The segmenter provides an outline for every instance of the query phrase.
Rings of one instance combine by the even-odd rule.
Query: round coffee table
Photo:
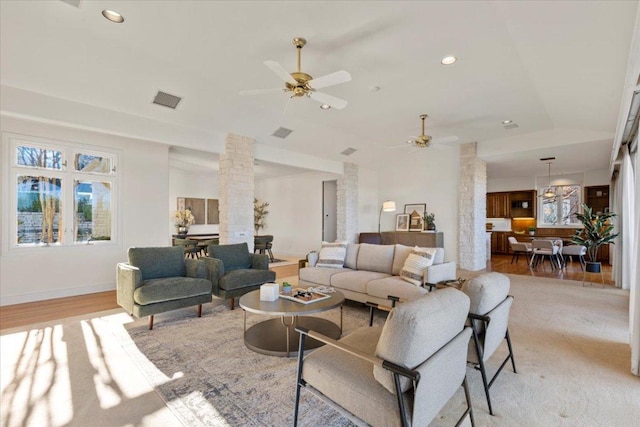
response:
[[[345,299],[343,294],[338,291],[330,294],[330,298],[308,304],[304,304],[281,298],[274,301],[260,301],[260,290],[255,290],[244,295],[238,300],[244,314],[244,337],[245,345],[250,349],[262,354],[287,357],[298,356],[299,334],[295,332],[295,326],[301,326],[316,331],[335,339],[340,338],[342,331],[342,305]],[[328,320],[308,316],[340,307],[340,326]],[[281,317],[262,321],[246,329],[246,312],[276,316]],[[305,351],[314,349],[324,344],[308,337],[305,341]]]

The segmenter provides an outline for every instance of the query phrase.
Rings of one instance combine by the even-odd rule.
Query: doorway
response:
[[[337,238],[337,180],[332,180],[330,181],[323,181],[323,201],[322,205],[323,212],[322,237],[323,241],[330,242],[334,242]]]

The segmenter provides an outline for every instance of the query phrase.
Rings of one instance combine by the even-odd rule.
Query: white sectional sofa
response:
[[[316,267],[317,253],[312,253],[307,256],[307,266],[299,270],[299,284],[304,287],[317,286],[331,286],[341,291],[347,299],[362,302],[370,302],[388,305],[389,301],[386,297],[390,295],[408,299],[412,299],[428,292],[428,288],[421,286],[417,286],[402,279],[399,275],[408,256],[414,248],[398,244],[392,245],[360,244],[347,244],[344,268]],[[423,283],[435,283],[445,280],[452,280],[456,278],[456,267],[455,262],[444,262],[444,248],[435,248],[434,264],[424,270]]]

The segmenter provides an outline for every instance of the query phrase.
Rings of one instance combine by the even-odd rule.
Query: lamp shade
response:
[[[396,206],[395,201],[384,201],[382,205],[382,210],[385,212],[392,212],[396,210]]]

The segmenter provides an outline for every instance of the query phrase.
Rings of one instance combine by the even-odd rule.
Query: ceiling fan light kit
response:
[[[277,61],[268,60],[263,63],[276,74],[285,82],[285,86],[281,91],[292,93],[290,98],[306,96],[328,107],[320,107],[324,109],[333,108],[342,109],[346,107],[347,101],[322,92],[318,92],[317,89],[331,86],[347,82],[351,80],[351,76],[347,71],[343,70],[339,71],[314,79],[311,75],[301,71],[301,50],[307,43],[306,39],[299,37],[293,38],[293,43],[297,50],[297,71],[290,73],[285,70]],[[244,91],[239,94],[243,95],[249,95],[266,93],[279,92],[281,89],[267,89],[265,90],[256,90]]]

